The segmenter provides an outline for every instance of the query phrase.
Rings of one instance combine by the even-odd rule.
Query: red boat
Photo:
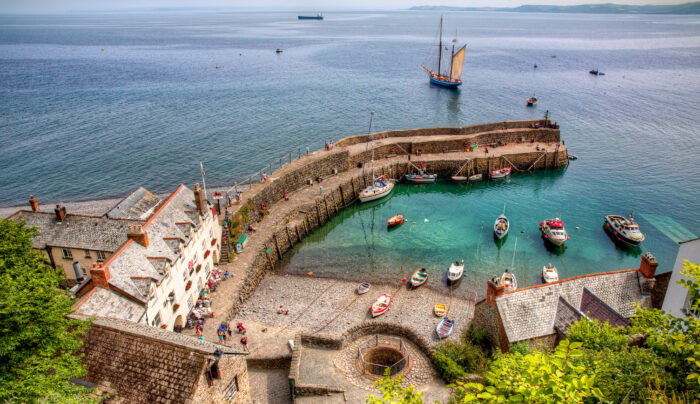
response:
[[[511,174],[511,167],[505,167],[500,169],[491,171],[489,174],[490,178],[495,179],[499,178],[503,178]]]
[[[386,294],[381,294],[378,298],[371,306],[371,312],[373,317],[376,317],[380,315],[385,313],[388,309],[390,305],[392,297]]]
[[[396,214],[387,220],[388,227],[392,227],[397,226],[403,224],[404,220],[404,215],[400,214]]]

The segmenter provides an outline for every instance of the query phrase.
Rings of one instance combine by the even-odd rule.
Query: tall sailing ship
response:
[[[458,39],[454,38],[451,53],[451,59],[449,71],[443,73],[442,68],[443,45],[442,36],[443,19],[441,15],[440,23],[439,48],[437,66],[437,70],[434,71],[424,65],[422,66],[428,74],[431,83],[445,87],[452,88],[456,88],[462,84],[461,78],[464,62],[466,48],[465,44],[455,52],[455,45]],[[444,51],[448,50],[445,46]]]
[[[394,183],[384,176],[380,177],[375,177],[374,160],[374,140],[373,125],[374,111],[371,115],[368,144],[368,148],[371,145],[372,184],[361,191],[359,195],[359,200],[364,203],[382,198],[390,194],[394,187]],[[363,165],[363,181],[364,179],[364,163]]]

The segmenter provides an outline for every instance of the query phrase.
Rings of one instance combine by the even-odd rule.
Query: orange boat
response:
[[[404,220],[404,215],[400,214],[398,214],[393,216],[387,220],[388,227],[392,227],[397,226],[403,224]]]

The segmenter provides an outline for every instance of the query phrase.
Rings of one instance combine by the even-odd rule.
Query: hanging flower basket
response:
[[[213,246],[216,244],[217,240],[218,239],[214,238],[211,243],[212,247]]]
[[[204,254],[204,258],[206,258],[210,255],[211,251],[210,250],[206,250],[206,252]]]
[[[196,267],[196,272],[198,273],[201,269],[202,265],[200,264],[199,263]]]
[[[192,281],[188,281],[188,282],[185,287],[186,292],[187,291],[191,288],[192,284]]]
[[[161,324],[160,327],[161,329],[165,329],[167,328],[167,324]]]
[[[180,304],[174,304],[173,306],[173,310],[174,312],[178,310],[180,306]]]

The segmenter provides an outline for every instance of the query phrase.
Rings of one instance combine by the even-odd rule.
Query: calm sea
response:
[[[453,259],[434,252],[454,242],[452,255],[476,256],[481,221],[488,227],[507,202],[516,228],[525,231],[517,247],[534,272],[550,259],[573,274],[635,266],[639,258],[613,248],[600,229],[603,214],[634,210],[649,238],[644,247],[655,252],[665,266],[671,266],[678,240],[700,232],[700,17],[694,16],[652,16],[489,13],[445,13],[446,40],[456,36],[468,45],[461,91],[450,91],[430,86],[420,65],[427,62],[437,35],[439,12],[394,12],[386,13],[327,13],[325,21],[298,21],[293,13],[176,13],[37,16],[0,16],[0,205],[23,204],[31,192],[44,202],[123,195],[141,184],[154,191],[170,191],[180,183],[199,182],[199,160],[204,161],[208,185],[231,184],[292,150],[322,147],[323,141],[366,132],[370,110],[376,112],[377,130],[458,125],[540,117],[549,109],[571,151],[580,157],[564,173],[513,177],[510,184],[466,189],[444,184],[428,189],[399,188],[393,198],[378,207],[355,207],[334,220],[334,225],[302,245],[289,268],[311,267],[313,245],[340,242],[333,236],[364,232],[371,213],[380,238],[386,216],[398,208],[415,209],[417,224],[391,234],[389,248],[424,248],[410,256],[408,265],[420,265],[419,255],[436,267]],[[528,242],[539,245],[533,232],[540,220],[558,212],[573,227],[571,248],[560,256],[528,252]],[[349,255],[372,244],[370,234],[365,242],[353,236],[335,247]],[[445,225],[443,239],[425,240],[420,227]],[[524,100],[534,94],[541,100],[536,108],[525,108]],[[379,252],[354,266],[360,267],[380,258]],[[587,73],[594,67],[607,74],[598,78]],[[392,237],[410,231],[411,239]],[[513,248],[514,233],[503,248]],[[463,234],[471,241],[460,244]]]

